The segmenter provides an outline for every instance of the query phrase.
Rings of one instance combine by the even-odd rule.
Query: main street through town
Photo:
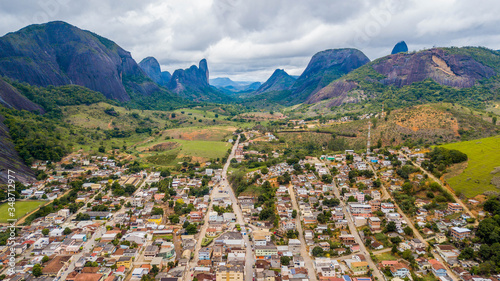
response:
[[[238,138],[235,142],[226,163],[223,168],[221,183],[217,186],[213,188],[210,194],[210,202],[207,213],[205,216],[204,223],[200,230],[197,242],[195,247],[193,260],[187,265],[182,279],[185,281],[191,280],[191,276],[194,272],[194,268],[198,262],[198,254],[201,247],[201,242],[204,237],[209,224],[208,221],[208,213],[212,211],[212,206],[213,198],[216,192],[223,191],[223,194],[228,194],[232,204],[233,211],[236,216],[236,223],[240,224],[242,229],[246,229],[242,211],[239,205],[236,197],[227,179],[227,172],[231,161],[234,157],[236,149],[239,143],[239,135]],[[252,251],[250,242],[246,231],[241,231],[245,233],[243,236],[246,250],[245,269],[245,281],[252,281],[253,275],[253,268],[255,261]]]
[[[243,218],[243,214],[239,205],[236,197],[233,190],[230,185],[227,178],[227,171],[231,162],[234,157],[236,149],[238,146],[240,137],[239,136],[235,143],[225,165],[223,169],[223,178],[221,184],[224,191],[226,191],[229,196],[232,203],[233,211],[236,216],[236,222],[241,225],[242,230],[246,229],[245,222]],[[250,242],[248,236],[248,230],[245,230],[245,235],[243,235],[244,240],[246,249],[245,268],[245,281],[252,281],[253,275],[253,267],[255,263],[255,258],[254,258]]]

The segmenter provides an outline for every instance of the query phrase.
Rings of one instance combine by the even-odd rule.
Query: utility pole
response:
[[[370,155],[370,142],[371,126],[371,121],[369,121],[368,125],[368,129],[367,144],[367,153],[366,151],[367,156]]]

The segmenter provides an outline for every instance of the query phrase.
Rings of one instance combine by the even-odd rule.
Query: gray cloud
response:
[[[227,76],[241,80],[266,80],[276,68],[282,68],[291,74],[299,76],[313,54],[324,49],[350,47],[360,49],[372,59],[387,55],[397,41],[405,40],[412,51],[437,46],[449,46],[480,45],[499,50],[500,2],[493,0],[484,0],[480,3],[464,0],[375,0],[371,1],[319,0],[312,1],[292,0],[144,0],[140,1],[132,0],[113,1],[109,0],[27,0],[23,1],[1,1],[0,6],[0,34],[11,32],[30,24],[56,20],[63,20],[111,39],[130,52],[138,62],[146,56],[154,56],[159,60],[164,70],[172,71],[178,68],[186,68],[207,57],[212,77]]]

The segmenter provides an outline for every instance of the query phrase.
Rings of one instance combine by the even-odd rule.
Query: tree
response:
[[[282,267],[283,266],[288,266],[290,263],[290,257],[286,256],[282,256],[280,259]]]
[[[159,270],[159,269],[156,264],[152,266],[151,273],[154,275],[152,276],[156,276],[158,274]]]
[[[392,222],[389,222],[386,226],[384,230],[384,232],[392,232],[396,231],[396,226],[395,222],[391,221]]]
[[[32,270],[32,272],[33,276],[38,277],[42,275],[42,268],[40,264],[35,264]]]
[[[297,210],[294,209],[292,212],[292,218],[294,218],[294,220],[297,216]]]
[[[497,121],[497,117],[495,115],[492,119],[492,124],[495,125],[496,125]]]
[[[73,232],[72,231],[70,228],[66,227],[63,231],[64,236],[65,235],[68,235]]]
[[[42,234],[45,236],[47,236],[49,234],[50,230],[47,228],[46,228],[42,230]]]
[[[198,233],[197,232],[197,228],[195,224],[191,224],[186,228],[186,232],[191,235],[194,234]]]
[[[474,256],[474,250],[472,248],[468,247],[465,248],[465,249],[461,251],[460,256],[459,254],[458,259],[463,260],[469,260],[473,258]]]
[[[392,246],[391,253],[394,254],[398,253],[398,249],[396,244]]]
[[[404,233],[408,236],[413,236],[413,229],[411,227],[407,226],[404,228]]]
[[[324,252],[324,251],[321,247],[317,246],[313,248],[312,253],[314,257],[319,257],[323,256]]]
[[[154,207],[152,210],[151,215],[162,215],[164,214],[164,210],[162,208]]]
[[[45,255],[45,257],[44,255],[41,261],[43,262],[41,263],[45,263],[49,261],[49,257]]]
[[[269,171],[267,167],[265,167],[261,169],[261,173],[265,175],[269,173]]]

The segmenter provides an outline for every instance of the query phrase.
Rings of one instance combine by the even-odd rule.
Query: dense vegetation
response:
[[[3,121],[9,129],[10,135],[20,156],[26,164],[30,164],[36,159],[41,160],[60,161],[62,157],[71,151],[71,144],[67,142],[62,137],[68,133],[67,128],[68,126],[56,120],[24,111],[20,111],[0,108],[0,113],[7,118]]]
[[[60,106],[79,105],[83,104],[87,105],[99,102],[105,101],[113,103],[113,101],[109,101],[100,93],[78,85],[55,86],[41,87],[33,86],[26,83],[21,83],[3,78],[18,90],[31,101],[42,106],[48,113],[57,117],[61,117]]]
[[[426,156],[430,160],[422,162],[422,167],[432,172],[435,176],[440,177],[446,170],[450,165],[459,163],[469,160],[466,154],[454,149],[450,150],[442,147],[435,147],[432,151],[427,153]]]
[[[498,273],[500,272],[500,198],[498,196],[489,198],[484,204],[483,207],[485,211],[490,212],[493,216],[480,221],[480,222],[476,231],[476,237],[473,242],[483,242],[477,252],[470,247],[467,247],[463,250],[460,258],[468,258],[466,259],[478,258],[482,261],[478,267],[473,267],[470,271],[476,274],[484,274],[486,275]]]

